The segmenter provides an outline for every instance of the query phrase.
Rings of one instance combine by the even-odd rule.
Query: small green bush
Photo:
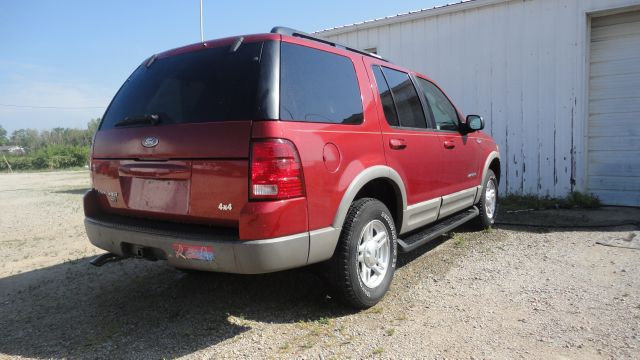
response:
[[[23,156],[9,155],[4,155],[11,166],[12,170],[31,170],[54,169],[61,169],[75,167],[82,167],[88,164],[90,151],[89,147],[83,146],[55,145],[49,145],[38,149],[33,152]],[[0,157],[0,171],[7,171],[8,169],[5,160]]]

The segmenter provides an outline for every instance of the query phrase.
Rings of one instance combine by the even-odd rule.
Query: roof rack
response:
[[[343,49],[357,53],[363,55],[375,58],[382,61],[389,62],[388,60],[378,55],[354,48],[338,43],[319,38],[305,32],[286,27],[278,26],[272,28],[271,33],[285,35],[302,38],[319,42],[338,48]]]

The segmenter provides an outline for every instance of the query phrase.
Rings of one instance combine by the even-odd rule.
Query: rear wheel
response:
[[[498,207],[498,182],[494,172],[490,169],[489,169],[484,183],[482,189],[482,194],[478,206],[480,213],[476,221],[477,228],[488,229],[495,223]]]
[[[397,253],[397,236],[395,226],[389,211],[384,204],[373,198],[364,198],[356,201],[351,205],[346,218],[335,254],[329,264],[330,280],[338,296],[347,304],[356,308],[367,308],[373,306],[382,299],[389,287],[395,270]]]

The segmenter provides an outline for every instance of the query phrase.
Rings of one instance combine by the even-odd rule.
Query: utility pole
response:
[[[204,38],[203,23],[203,0],[200,0],[200,30],[201,42],[204,42]]]

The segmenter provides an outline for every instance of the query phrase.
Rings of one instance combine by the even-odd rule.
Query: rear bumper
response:
[[[130,249],[143,249],[158,259],[167,260],[170,265],[175,267],[207,271],[248,274],[266,273],[304,266],[308,263],[309,256],[310,232],[269,239],[245,241],[240,241],[234,232],[213,229],[197,233],[191,232],[187,233],[141,226],[133,224],[123,224],[86,216],[85,225],[88,237],[93,245],[120,256],[134,256]],[[214,253],[206,260],[186,259],[175,250],[174,244],[194,246],[205,246]]]

